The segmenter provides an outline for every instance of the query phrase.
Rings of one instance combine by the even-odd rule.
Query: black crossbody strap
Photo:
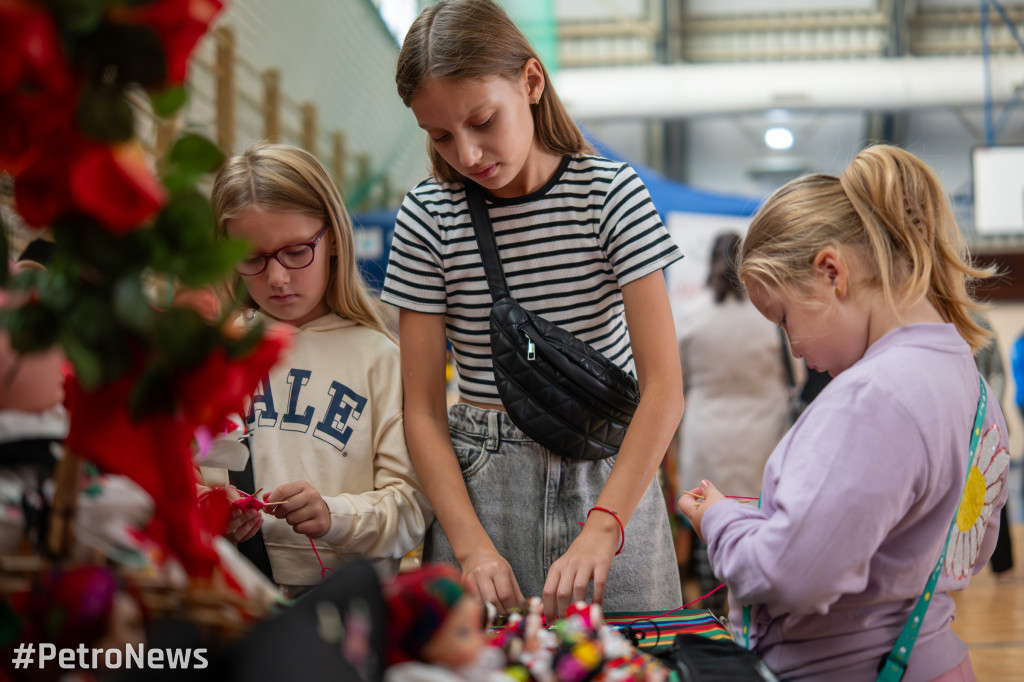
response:
[[[261,528],[251,538],[237,545],[239,552],[258,568],[269,580],[274,581],[270,562]],[[249,457],[244,471],[228,471],[229,482],[239,490],[248,493],[255,491],[252,450],[250,443],[251,436],[245,439],[249,453]]]
[[[510,295],[508,287],[503,272],[498,249],[486,205],[486,201],[483,188],[474,183],[466,182],[465,189],[474,230],[481,254],[486,275],[489,290],[493,301],[497,301]]]

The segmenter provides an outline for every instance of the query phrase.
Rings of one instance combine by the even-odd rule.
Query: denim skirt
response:
[[[460,402],[449,407],[448,415],[451,438],[472,504],[482,524],[500,554],[509,561],[524,597],[540,596],[548,570],[582,530],[581,524],[606,482],[616,458],[594,461],[568,460],[549,451],[519,430],[502,410],[486,410]],[[603,607],[605,612],[670,610],[682,604],[679,578],[664,497],[656,480],[652,480],[627,526],[623,552],[614,558],[608,579]],[[449,542],[436,519],[427,533],[423,560],[447,562],[458,566]]]

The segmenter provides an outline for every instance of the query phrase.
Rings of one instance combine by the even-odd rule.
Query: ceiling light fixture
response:
[[[774,127],[767,129],[764,135],[764,141],[766,146],[774,150],[786,150],[792,148],[794,141],[794,137],[792,133],[788,128],[782,127]]]

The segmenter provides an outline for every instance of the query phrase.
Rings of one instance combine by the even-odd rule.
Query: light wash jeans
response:
[[[482,409],[460,402],[448,408],[451,438],[474,509],[498,552],[510,563],[524,597],[540,596],[549,567],[564,553],[583,528],[579,524],[593,506],[615,462],[615,457],[592,462],[566,459],[550,452],[521,432],[503,411]],[[652,481],[629,522],[622,553],[614,558],[608,579],[603,607],[605,612],[670,610],[682,604],[679,578],[664,497],[656,480]],[[436,519],[426,535],[424,561],[443,561],[458,566],[449,542]]]

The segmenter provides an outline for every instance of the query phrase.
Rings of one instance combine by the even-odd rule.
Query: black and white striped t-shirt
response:
[[[529,195],[508,199],[488,196],[488,208],[510,294],[524,307],[574,334],[635,375],[620,287],[663,268],[682,257],[660,219],[642,181],[628,165],[597,157],[566,157],[548,184]],[[397,306],[418,312],[443,314],[458,370],[460,395],[473,402],[501,405],[493,377],[489,330],[491,300],[463,186],[457,182],[440,184],[430,179],[408,192],[397,218],[382,299]]]

